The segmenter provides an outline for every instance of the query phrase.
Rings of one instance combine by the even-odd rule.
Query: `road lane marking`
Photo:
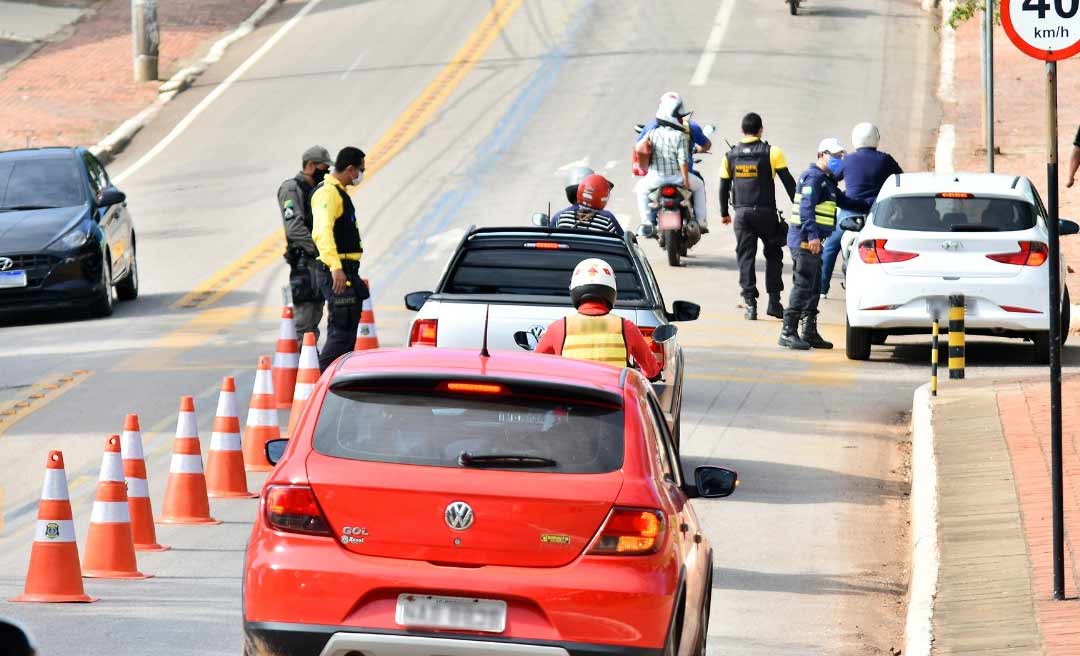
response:
[[[19,421],[49,404],[63,394],[86,380],[93,372],[81,369],[61,374],[52,374],[35,383],[22,395],[0,406],[0,435],[2,435]]]
[[[744,368],[733,368],[724,373],[689,373],[685,374],[686,379],[716,382],[731,382],[773,385],[804,385],[818,387],[850,387],[854,385],[857,379],[855,372],[818,371],[794,372],[782,372],[758,369]]]
[[[721,0],[709,37],[690,81],[690,86],[701,86],[705,85],[719,52],[720,47],[733,13],[735,4],[734,0]]]
[[[339,78],[341,80],[345,80],[353,72],[357,69],[362,61],[366,57],[367,53],[361,53],[347,69],[343,72]]]
[[[195,288],[173,303],[170,307],[176,309],[206,308],[216,303],[229,293],[244,284],[265,267],[277,260],[284,251],[285,239],[282,232],[276,231],[242,256],[202,282]]]

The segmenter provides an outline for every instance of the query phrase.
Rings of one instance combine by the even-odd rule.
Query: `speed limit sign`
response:
[[[1011,41],[1023,52],[1034,58],[1046,61],[1059,61],[1071,57],[1080,51],[1080,0],[1001,0],[1001,16],[1004,29]]]

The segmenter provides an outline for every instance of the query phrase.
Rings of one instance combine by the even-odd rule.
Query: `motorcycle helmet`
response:
[[[568,202],[571,204],[577,203],[578,190],[580,183],[587,177],[596,173],[593,169],[586,166],[580,166],[571,170],[568,176],[565,191]]]
[[[601,210],[605,208],[608,201],[609,193],[613,185],[607,179],[601,175],[595,173],[583,179],[577,188],[576,197],[577,204],[596,210]]]
[[[657,119],[671,122],[678,123],[683,119],[690,116],[692,112],[686,109],[680,95],[676,92],[667,92],[661,98],[655,116]]]
[[[856,124],[852,131],[852,139],[853,147],[857,149],[866,147],[877,149],[880,141],[880,133],[878,128],[874,124],[867,122]]]
[[[571,299],[575,307],[579,307],[583,303],[587,301],[600,301],[606,303],[609,309],[613,307],[615,302],[617,293],[615,276],[612,268],[606,261],[596,258],[590,258],[582,261],[577,265],[572,275],[570,286]]]
[[[28,631],[19,623],[12,619],[0,618],[0,643],[3,647],[0,653],[12,656],[33,656],[37,655],[37,649],[33,640]]]

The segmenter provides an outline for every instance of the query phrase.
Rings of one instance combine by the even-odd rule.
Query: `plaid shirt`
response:
[[[681,175],[681,164],[690,165],[691,156],[687,133],[667,126],[661,125],[650,132],[649,137],[653,145],[653,152],[650,167],[650,172],[662,176],[674,176]]]

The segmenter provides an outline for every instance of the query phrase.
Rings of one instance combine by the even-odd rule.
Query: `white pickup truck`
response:
[[[549,228],[511,227],[503,228],[470,228],[453,254],[435,290],[409,293],[405,298],[406,308],[417,312],[410,326],[408,346],[424,347],[481,348],[487,316],[489,350],[520,350],[513,337],[517,331],[529,333],[533,347],[549,324],[574,311],[569,294],[569,282],[575,266],[583,259],[597,257],[606,260],[615,270],[618,292],[614,313],[633,321],[648,339],[657,327],[670,322],[696,320],[701,308],[695,303],[675,300],[669,313],[650,265],[633,235],[618,236],[592,232]],[[649,340],[656,359],[663,364],[663,381],[653,384],[677,442],[679,437],[683,375],[683,354],[676,337],[661,344]]]

